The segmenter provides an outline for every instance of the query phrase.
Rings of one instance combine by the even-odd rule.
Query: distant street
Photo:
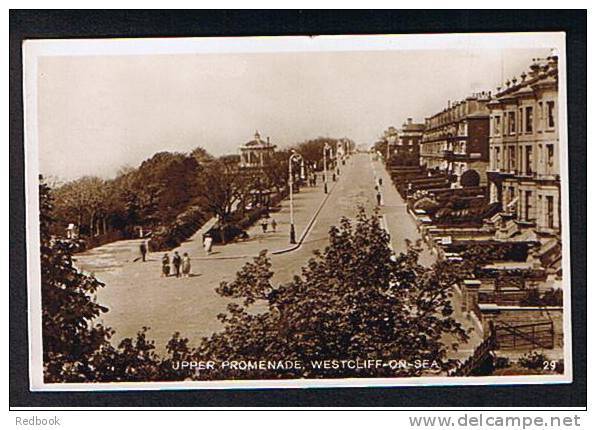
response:
[[[190,339],[191,345],[196,345],[204,337],[221,328],[217,315],[225,310],[230,300],[220,296],[214,291],[220,282],[232,280],[243,264],[264,249],[271,251],[281,250],[289,247],[289,202],[285,200],[279,213],[272,214],[278,223],[277,232],[263,233],[259,224],[249,230],[249,240],[215,247],[212,255],[206,256],[202,247],[202,234],[206,227],[178,248],[179,253],[188,252],[192,259],[192,276],[188,278],[160,278],[162,253],[150,253],[147,262],[133,261],[139,257],[139,240],[132,240],[115,242],[89,251],[76,257],[78,266],[96,275],[107,286],[98,293],[99,302],[109,307],[110,311],[104,316],[104,322],[116,330],[116,341],[133,335],[143,326],[151,327],[150,336],[156,340],[158,351],[162,350],[173,333],[177,331]],[[405,239],[415,240],[420,238],[415,224],[407,212],[405,204],[395,189],[381,162],[372,161],[369,154],[354,154],[345,166],[340,166],[341,172],[337,182],[329,182],[330,194],[315,219],[302,245],[298,249],[282,254],[272,256],[275,283],[281,283],[290,280],[310,258],[314,250],[326,247],[329,227],[337,224],[343,215],[354,219],[361,204],[370,214],[376,206],[375,180],[380,176],[383,180],[382,192],[383,202],[380,212],[391,235],[391,243],[396,253],[406,249]],[[300,237],[325,198],[321,177],[316,188],[304,187],[295,197],[295,214],[296,236]],[[421,256],[421,263],[431,265],[434,257],[426,249]]]

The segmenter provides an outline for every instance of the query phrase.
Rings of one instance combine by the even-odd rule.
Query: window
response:
[[[496,168],[499,169],[501,168],[500,152],[500,148],[498,147],[495,148],[495,152]]]
[[[515,111],[510,111],[512,112],[508,112],[508,116],[509,134],[512,135],[510,134],[515,134],[516,130]]]
[[[509,154],[509,172],[513,172],[516,171],[516,162],[515,151],[515,147],[511,146],[508,148]]]
[[[525,132],[528,133],[532,133],[533,131],[533,107],[529,106],[525,108]]]
[[[533,171],[533,167],[532,158],[533,154],[532,153],[532,146],[526,146],[525,151],[525,174],[528,175],[532,175]]]
[[[552,144],[548,144],[546,145],[547,151],[547,172],[549,173],[553,173],[554,163],[554,145]]]
[[[543,125],[544,116],[543,109],[543,102],[541,101],[539,102],[538,103],[538,111],[537,116],[538,114],[537,127],[537,131],[540,132],[542,131]]]
[[[537,210],[537,214],[539,218],[539,222],[542,223],[543,221],[544,213],[543,200],[543,196],[540,194],[538,194]]]
[[[518,115],[519,120],[518,129],[518,133],[522,134],[524,130],[523,123],[524,117],[523,112],[523,108],[519,108],[519,117]]]
[[[548,128],[554,128],[555,126],[555,105],[554,101],[547,101],[546,103],[547,117],[547,124]]]
[[[532,192],[530,191],[526,191],[525,196],[525,219],[526,221],[530,221],[533,214],[532,209],[533,211],[532,204]]]
[[[547,206],[547,227],[550,228],[554,228],[554,200],[553,196],[546,196]]]
[[[494,117],[493,126],[493,135],[497,135],[496,136],[500,135],[501,129],[501,118],[500,116],[496,116]]]
[[[538,144],[537,151],[537,162],[538,170],[540,170],[543,166],[543,146],[542,144]],[[541,197],[540,195],[539,198]]]

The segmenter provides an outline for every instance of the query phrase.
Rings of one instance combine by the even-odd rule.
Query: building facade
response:
[[[269,137],[266,138],[266,140],[262,140],[260,133],[256,131],[253,140],[250,141],[239,147],[240,157],[240,168],[262,168],[268,159],[275,151],[276,146],[271,144]]]
[[[397,133],[397,138],[394,146],[391,147],[392,151],[391,160],[399,165],[406,166],[418,166],[419,164],[420,145],[425,127],[425,123],[414,123],[412,118],[407,118],[406,122],[403,123],[401,128]]]
[[[489,112],[487,104],[491,94],[482,92],[469,97],[464,100],[453,104],[449,103],[447,108],[425,120],[425,128],[420,146],[420,164],[428,169],[439,170],[454,176],[456,186],[461,184],[462,176],[475,176],[478,183],[486,184],[486,171],[489,159]]]
[[[530,67],[529,72],[507,82],[504,89],[498,88],[497,92],[488,105],[490,112],[490,164],[488,174],[490,182],[490,199],[494,202],[501,202],[504,211],[513,214],[520,225],[534,227],[536,232],[549,235],[560,234],[560,194],[558,96],[558,64],[556,55],[543,60],[535,60]]]

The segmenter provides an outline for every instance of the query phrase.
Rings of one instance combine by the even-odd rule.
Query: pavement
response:
[[[161,352],[174,332],[178,331],[195,345],[204,337],[222,328],[216,316],[225,310],[230,300],[220,296],[214,291],[220,282],[233,280],[237,271],[263,249],[269,250],[274,273],[273,282],[277,284],[289,281],[313,255],[313,251],[327,246],[328,230],[333,225],[337,225],[341,217],[355,218],[360,204],[371,212],[376,206],[375,180],[383,178],[381,215],[391,236],[391,245],[396,253],[406,249],[405,238],[415,241],[420,238],[416,225],[408,213],[404,202],[395,189],[381,162],[372,161],[368,154],[355,154],[342,166],[337,182],[329,182],[329,195],[323,194],[323,183],[319,180],[316,187],[303,187],[294,199],[296,238],[303,236],[303,241],[292,250],[282,253],[275,252],[289,248],[289,200],[282,202],[281,210],[273,215],[277,222],[277,232],[264,233],[258,224],[248,230],[249,239],[214,247],[210,255],[206,256],[202,246],[202,233],[211,226],[206,225],[176,250],[180,253],[188,252],[192,262],[191,276],[186,278],[161,277],[161,253],[149,253],[146,263],[138,260],[140,240],[119,241],[96,248],[76,256],[77,266],[91,273],[107,285],[97,293],[97,300],[111,310],[103,316],[103,322],[116,330],[115,341],[132,336],[143,326],[151,327],[150,335],[156,342],[157,350]],[[426,248],[420,255],[421,264],[431,265],[435,258]],[[475,337],[464,350],[472,350],[477,341]],[[454,297],[454,308],[459,309],[459,299]]]

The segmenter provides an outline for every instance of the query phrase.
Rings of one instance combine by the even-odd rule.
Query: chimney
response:
[[[266,140],[267,142],[268,147],[270,144],[270,138],[271,137],[267,136]]]
[[[538,75],[540,67],[540,66],[536,61],[530,66],[530,70],[528,74],[530,78],[534,78]]]
[[[558,65],[558,56],[556,55],[550,55],[552,56],[548,57],[549,63],[551,67],[556,67],[554,66]]]
[[[407,118],[407,121],[408,125],[411,125],[413,121],[413,119],[411,118]]]

